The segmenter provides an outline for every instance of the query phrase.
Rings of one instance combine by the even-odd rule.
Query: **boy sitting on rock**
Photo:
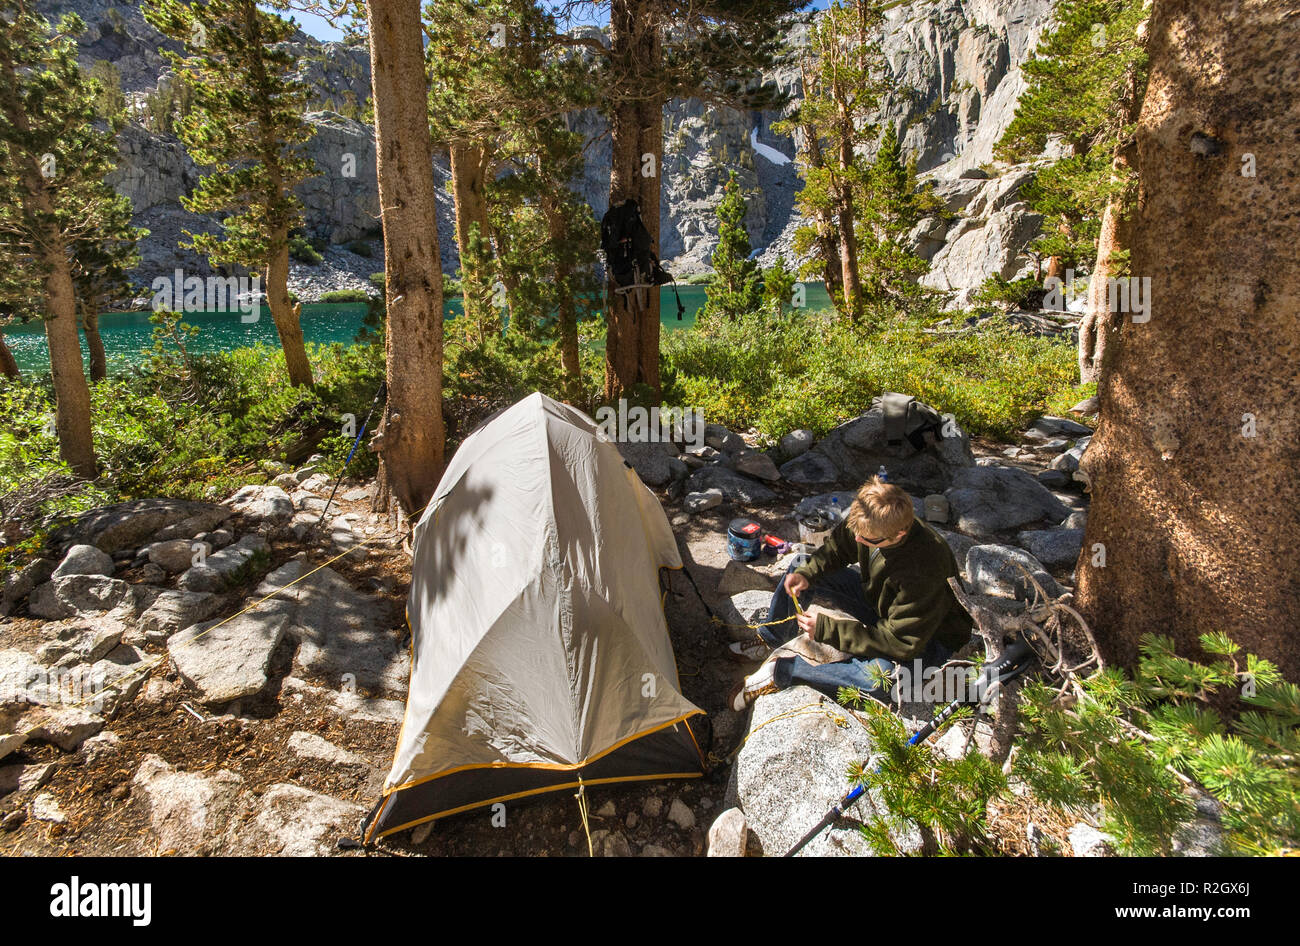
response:
[[[881,683],[898,662],[910,662],[919,657],[926,667],[943,663],[970,638],[973,623],[946,582],[958,572],[955,558],[943,536],[915,517],[912,500],[904,490],[875,477],[860,489],[848,513],[812,556],[797,556],[773,595],[766,625],[757,631],[763,640],[731,644],[731,655],[740,660],[764,659],[768,648],[776,648],[800,634],[851,655],[851,659],[816,665],[797,655],[770,660],[731,691],[730,705],[740,712],[758,696],[801,683],[835,698],[839,687],[855,687],[878,698],[886,698]],[[812,599],[853,616],[837,618],[818,605],[807,606]],[[805,612],[796,615],[791,595],[797,596]]]

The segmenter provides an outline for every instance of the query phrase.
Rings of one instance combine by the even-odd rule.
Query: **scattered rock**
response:
[[[75,544],[90,544],[109,554],[124,548],[137,548],[150,539],[157,541],[192,536],[202,531],[213,529],[232,514],[232,509],[217,504],[175,499],[144,499],[103,507],[83,514],[73,523],[52,533],[49,541],[54,548]]]
[[[663,806],[662,799],[655,796],[649,796],[643,804],[642,815],[648,818],[656,818],[661,815]]]
[[[973,546],[967,554],[966,565],[967,582],[975,594],[1012,597],[1027,601],[1033,599],[1035,592],[1029,581],[1016,565],[1022,565],[1050,596],[1059,596],[1064,591],[1037,559],[1023,550],[1008,546],[990,544]]]
[[[734,468],[737,472],[769,482],[773,482],[780,479],[781,475],[775,463],[768,454],[756,451],[735,455],[734,460]]]
[[[769,577],[769,588],[741,592],[730,597],[722,604],[717,613],[719,620],[728,625],[742,625],[759,622],[766,619],[768,609],[770,605],[775,584]],[[734,626],[726,629],[729,636],[736,640],[746,640],[753,637],[753,632],[747,628]]]
[[[431,833],[434,825],[434,821],[427,821],[412,829],[411,836],[411,843],[417,845],[423,844],[427,840]]]
[[[591,833],[592,850],[597,857],[632,857],[632,850],[625,836],[616,831],[598,830]]]
[[[288,745],[291,751],[300,758],[318,761],[342,767],[364,768],[368,766],[366,760],[355,754],[340,748],[320,737],[310,733],[300,731],[292,733],[288,741]]]
[[[708,831],[708,846],[707,857],[745,857],[748,844],[748,829],[743,812],[733,807],[725,810],[715,820]]]
[[[222,704],[257,694],[265,687],[272,654],[283,638],[289,623],[288,609],[273,607],[270,601],[257,609],[240,615],[224,623],[206,622],[192,626],[171,636],[167,643],[168,651],[178,671],[186,682],[198,689],[204,702],[210,705]]]
[[[360,806],[297,786],[288,784],[275,784],[259,798],[254,817],[236,834],[233,853],[249,855],[271,853],[286,856],[319,856],[333,852],[338,835],[352,835],[365,812]]]
[[[15,831],[26,821],[27,815],[24,809],[20,809],[8,813],[0,821],[0,829],[9,832]]]
[[[776,501],[777,495],[773,490],[726,467],[714,465],[704,467],[691,474],[687,482],[687,490],[693,492],[701,492],[713,489],[719,490],[726,501],[757,505],[766,505]]]
[[[156,754],[149,754],[141,763],[132,780],[134,795],[145,808],[160,852],[169,851],[182,855],[224,854],[223,846],[226,833],[233,821],[243,780],[235,773],[222,769],[210,775],[178,771]]]
[[[30,595],[28,608],[34,616],[55,620],[83,615],[89,612],[108,611],[135,601],[132,587],[126,582],[101,575],[68,575],[39,586]]]
[[[22,792],[33,791],[44,786],[53,775],[57,768],[57,763],[46,763],[33,765],[13,764],[0,767],[0,796],[13,792]]]
[[[1077,560],[1082,546],[1083,536],[1083,528],[1065,528],[1067,529],[1026,531],[1020,533],[1017,541],[1042,563],[1049,568],[1065,568],[1073,566]]]
[[[983,536],[1046,519],[1057,523],[1068,514],[1067,508],[1044,486],[1023,470],[996,466],[975,466],[960,470],[954,475],[952,487],[944,492],[957,517],[956,526],[962,532]]]
[[[93,763],[105,758],[109,757],[117,752],[120,745],[120,737],[112,731],[104,731],[84,741],[81,747],[81,751],[87,763]]]
[[[68,819],[66,813],[61,809],[55,796],[50,793],[41,793],[34,798],[31,805],[32,816],[37,820],[60,824],[67,823]]]
[[[773,589],[773,581],[767,571],[744,562],[729,560],[716,588],[719,594],[727,596],[735,595],[741,592],[760,590],[770,596]]]
[[[225,589],[228,584],[241,574],[247,563],[259,553],[269,551],[266,539],[260,535],[250,534],[242,537],[238,542],[207,557],[204,565],[191,567],[183,573],[177,581],[178,588],[195,592],[217,592]]]
[[[142,615],[138,626],[150,642],[161,643],[177,631],[210,617],[219,609],[221,600],[217,595],[207,592],[178,591],[164,591]]]
[[[733,453],[745,448],[745,442],[741,436],[718,424],[706,424],[704,434],[706,445],[720,451],[728,453]]]
[[[147,554],[150,562],[163,568],[167,573],[174,574],[186,571],[195,565],[194,558],[201,552],[203,561],[214,551],[212,546],[193,539],[175,539],[151,544],[140,551]]]
[[[1069,485],[1071,481],[1071,477],[1064,472],[1053,469],[1050,469],[1037,472],[1037,480],[1045,487],[1049,489],[1060,489]]]
[[[941,494],[930,494],[923,499],[925,521],[937,523],[946,523],[950,515],[950,507],[947,498]]]
[[[1092,429],[1071,419],[1052,416],[1041,416],[1032,422],[1027,432],[1028,437],[1030,431],[1044,439],[1059,438],[1074,438],[1092,435]]]
[[[844,718],[844,712],[816,692],[800,685],[760,698],[754,703],[748,736],[736,760],[735,775],[738,802],[751,832],[756,834],[766,855],[779,855],[790,849],[846,790],[844,775],[850,764],[869,758],[874,748],[864,728],[855,724],[838,727],[832,718]],[[873,804],[882,816],[890,817],[875,797],[858,801],[861,811],[850,810],[843,821],[826,829],[801,852],[803,856],[840,855],[867,855],[873,851],[852,822],[868,815]],[[920,848],[919,833],[910,827],[894,829],[895,842],[906,852]]]
[[[36,586],[48,582],[56,566],[54,560],[43,558],[37,558],[15,573],[4,577],[0,584],[0,617],[7,615],[21,600],[29,595]]]
[[[1113,856],[1112,837],[1085,823],[1078,823],[1068,831],[1068,837],[1075,857],[1102,857]]]
[[[721,505],[724,499],[721,489],[712,488],[701,492],[692,492],[687,494],[684,500],[683,505],[686,511],[692,513],[698,513]]]
[[[73,575],[87,575],[112,576],[114,567],[112,556],[91,545],[74,545],[69,550],[61,562],[51,575],[51,580]]]
[[[39,707],[24,717],[22,725],[29,727],[28,738],[52,743],[67,752],[75,751],[85,740],[98,733],[106,723],[103,718],[82,708],[70,706],[63,707],[46,706]]]
[[[293,504],[285,490],[278,486],[256,485],[248,485],[238,491],[223,503],[231,510],[248,518],[278,522],[285,522],[292,516],[294,509]]]
[[[639,856],[644,857],[674,857],[673,853],[664,847],[654,844],[647,844],[642,848]]]
[[[673,469],[668,460],[675,458],[677,450],[671,443],[659,442],[619,442],[615,444],[624,459],[631,466],[646,485],[653,487],[661,487],[673,480]]]
[[[342,494],[342,499],[347,502],[357,503],[369,500],[373,495],[374,490],[373,486],[365,486],[351,489]]]
[[[684,831],[688,831],[695,827],[695,815],[679,798],[674,798],[668,810],[667,818]]]
[[[781,438],[779,442],[779,447],[782,454],[787,460],[797,457],[808,451],[815,444],[815,436],[811,430],[799,429],[790,432]]]

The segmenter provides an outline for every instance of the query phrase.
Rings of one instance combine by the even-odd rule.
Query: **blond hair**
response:
[[[857,535],[871,539],[889,538],[901,531],[909,529],[915,517],[914,508],[910,497],[901,487],[885,482],[876,476],[861,487],[850,506],[847,518],[850,529]]]

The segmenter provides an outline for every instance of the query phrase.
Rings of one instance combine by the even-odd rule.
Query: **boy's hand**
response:
[[[803,614],[797,615],[796,620],[801,632],[807,634],[810,638],[815,639],[817,619],[821,611],[819,607],[814,605],[805,611]]]
[[[805,577],[796,573],[792,572],[787,574],[784,580],[784,586],[787,593],[793,596],[802,595],[805,590],[809,587],[809,580]]]

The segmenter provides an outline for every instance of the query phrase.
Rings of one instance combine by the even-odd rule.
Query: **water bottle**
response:
[[[877,472],[877,476],[881,482],[888,482],[888,475],[886,467],[882,463]]]
[[[843,517],[843,511],[840,504],[839,497],[832,497],[831,503],[830,514],[833,523],[838,523]]]

